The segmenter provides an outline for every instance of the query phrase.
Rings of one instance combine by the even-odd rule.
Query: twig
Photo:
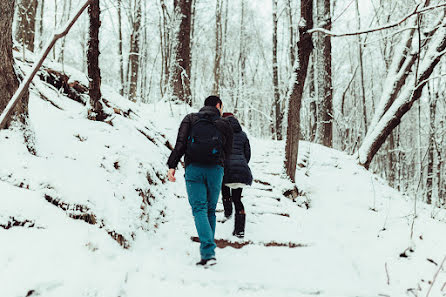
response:
[[[332,37],[343,37],[352,36],[370,33],[383,30],[389,29],[397,26],[403,23],[412,16],[421,14],[434,9],[440,8],[446,6],[446,2],[444,3],[418,10],[420,4],[416,6],[414,10],[400,20],[393,23],[390,23],[380,27],[363,30],[355,32],[341,33],[337,33],[327,30],[323,28],[315,28],[307,31],[310,34],[317,32],[322,33],[328,35]]]
[[[385,269],[387,277],[387,285],[390,285],[390,279],[389,275],[387,261],[385,264]]]
[[[436,272],[433,279],[428,291],[426,295],[426,297],[428,297],[435,282],[440,271],[441,271],[446,260],[446,256],[445,256],[440,266],[439,265],[439,269]]]

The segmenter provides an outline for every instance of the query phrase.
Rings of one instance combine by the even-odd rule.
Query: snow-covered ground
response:
[[[353,157],[315,144],[301,143],[297,187],[305,196],[293,200],[282,195],[292,185],[281,176],[283,143],[251,138],[253,152],[252,165],[255,182],[252,187],[245,190],[243,199],[247,213],[246,237],[243,241],[232,236],[233,220],[223,222],[222,204],[219,208],[216,237],[223,248],[217,250],[218,265],[207,269],[196,267],[195,262],[199,260],[198,244],[191,239],[196,233],[182,178],[184,171],[180,168],[177,183],[165,183],[166,163],[169,152],[167,141],[174,143],[180,119],[190,110],[183,105],[161,103],[154,105],[139,105],[127,101],[105,86],[104,95],[116,112],[109,124],[87,120],[87,108],[36,79],[30,99],[30,124],[35,134],[36,157],[27,151],[21,132],[17,127],[0,133],[0,297],[38,296],[53,297],[105,296],[254,296],[426,296],[432,281],[446,253],[446,214],[419,204],[411,241],[413,202],[385,185],[383,181],[357,165]],[[446,296],[446,273],[441,270],[428,296]],[[83,75],[70,69],[71,78],[86,83]],[[56,63],[47,67],[59,69]],[[41,94],[53,102],[43,100]]]

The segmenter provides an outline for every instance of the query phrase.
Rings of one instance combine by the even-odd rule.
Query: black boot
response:
[[[233,208],[232,207],[232,201],[231,197],[227,197],[229,198],[223,198],[224,214],[225,217],[228,218],[232,215]]]
[[[244,238],[245,231],[245,227],[246,215],[243,211],[243,213],[236,213],[235,216],[235,224],[234,228],[233,235],[239,238]]]

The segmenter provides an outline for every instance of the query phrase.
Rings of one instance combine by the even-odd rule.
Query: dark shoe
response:
[[[224,214],[225,217],[228,218],[232,215],[233,208],[232,207],[232,201],[231,197],[227,197],[229,198],[223,198]]]
[[[233,235],[239,238],[244,238],[245,230],[246,214],[244,213],[240,213],[235,215],[235,221]]]
[[[198,266],[202,266],[206,268],[211,266],[216,265],[217,261],[216,263],[216,258],[212,258],[208,259],[203,259],[195,264]]]

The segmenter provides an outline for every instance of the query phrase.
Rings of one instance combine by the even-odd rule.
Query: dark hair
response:
[[[204,103],[205,106],[211,106],[216,107],[218,103],[219,104],[222,106],[223,104],[220,98],[216,96],[210,96],[208,97],[207,97]]]

